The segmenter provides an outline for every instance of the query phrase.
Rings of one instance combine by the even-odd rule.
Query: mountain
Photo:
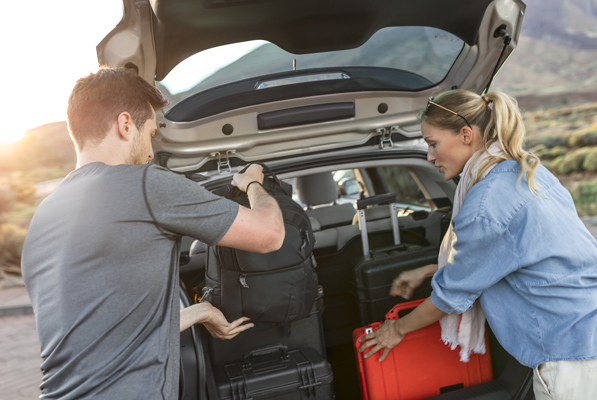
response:
[[[524,22],[521,33],[526,36],[546,42],[577,49],[597,50],[597,0],[523,0],[527,5]]]
[[[551,107],[574,103],[597,102],[597,0],[525,0],[527,7],[517,48],[496,77],[491,89],[500,89],[517,97],[522,108],[530,109]]]

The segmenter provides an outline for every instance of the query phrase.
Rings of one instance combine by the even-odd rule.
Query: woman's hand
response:
[[[358,351],[363,352],[374,345],[373,349],[364,355],[365,359],[382,349],[385,349],[379,360],[380,362],[384,360],[389,353],[391,349],[400,343],[405,336],[399,332],[399,325],[397,320],[387,320],[381,325],[379,329],[362,337],[359,341],[362,342],[368,341],[360,347]]]
[[[358,349],[362,353],[368,348],[373,346],[372,350],[365,354],[365,359],[378,351],[384,349],[383,355],[379,358],[380,362],[384,360],[392,348],[401,342],[406,334],[424,327],[438,320],[447,314],[435,307],[429,297],[411,312],[405,316],[397,320],[388,320],[383,323],[378,330],[363,336],[360,340],[360,342],[368,341]]]
[[[205,327],[213,337],[220,339],[224,339],[228,340],[233,338],[241,332],[254,326],[253,324],[240,325],[250,319],[246,317],[242,317],[234,321],[229,323],[220,310],[214,307],[211,307],[211,314],[209,319],[203,323]]]
[[[399,296],[405,299],[410,299],[415,290],[422,284],[425,279],[432,276],[438,269],[438,264],[431,264],[426,266],[403,272],[393,281],[390,292],[390,296]]]
[[[220,339],[231,339],[241,332],[254,326],[252,323],[242,325],[244,322],[249,320],[249,318],[243,317],[229,323],[220,310],[214,307],[208,302],[202,302],[180,310],[180,332],[197,323],[203,323],[206,328],[213,337]]]

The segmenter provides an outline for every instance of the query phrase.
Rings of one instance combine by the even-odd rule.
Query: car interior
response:
[[[436,181],[425,168],[390,161],[386,163],[366,163],[356,168],[335,169],[331,166],[278,174],[280,178],[294,187],[293,198],[307,211],[316,241],[314,250],[319,287],[319,296],[308,318],[277,327],[257,326],[228,341],[216,340],[200,327],[194,327],[193,331],[181,334],[182,362],[192,363],[195,367],[184,371],[197,371],[198,381],[181,376],[181,398],[190,393],[189,388],[198,385],[205,398],[213,398],[214,382],[228,364],[233,363],[252,348],[285,345],[291,348],[310,348],[327,358],[333,372],[333,385],[337,399],[362,399],[357,367],[351,335],[354,330],[373,322],[383,321],[385,313],[397,303],[407,301],[399,297],[390,297],[389,290],[394,276],[387,276],[387,285],[375,288],[381,299],[364,305],[359,303],[352,260],[363,255],[361,236],[356,206],[357,199],[385,193],[395,193],[401,242],[418,246],[427,250],[419,266],[437,262],[438,249],[451,217],[450,189],[456,186]],[[480,399],[532,399],[531,370],[522,366],[504,351],[487,326],[489,349],[494,379],[468,388],[461,385],[446,388],[434,398],[445,400],[473,398]],[[204,276],[206,244],[185,237],[181,259],[181,280],[185,302],[192,303],[200,297]],[[389,208],[384,205],[365,209],[370,249],[382,249],[393,244],[392,228]],[[429,297],[431,290],[429,278],[415,292],[413,299]],[[196,365],[207,365],[198,370]]]

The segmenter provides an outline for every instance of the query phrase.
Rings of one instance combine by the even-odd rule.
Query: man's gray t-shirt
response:
[[[127,165],[109,166],[99,162],[86,165],[70,173],[57,189],[40,204],[32,220],[23,249],[22,271],[35,313],[41,349],[43,379],[41,387],[43,399],[174,399],[178,397],[179,363],[179,307],[178,274],[179,246],[181,235],[193,237],[211,245],[220,241],[234,221],[238,211],[238,204],[212,194],[186,178],[154,165],[131,166]]]

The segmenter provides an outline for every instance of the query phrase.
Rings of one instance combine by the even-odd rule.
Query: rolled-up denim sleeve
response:
[[[516,245],[507,227],[481,217],[476,217],[463,221],[454,221],[452,250],[446,266],[437,271],[433,277],[432,284],[433,291],[431,295],[432,303],[439,309],[447,313],[457,312],[461,313],[467,310],[481,294],[486,289],[494,285],[506,276],[519,268],[519,262],[516,250]]]

